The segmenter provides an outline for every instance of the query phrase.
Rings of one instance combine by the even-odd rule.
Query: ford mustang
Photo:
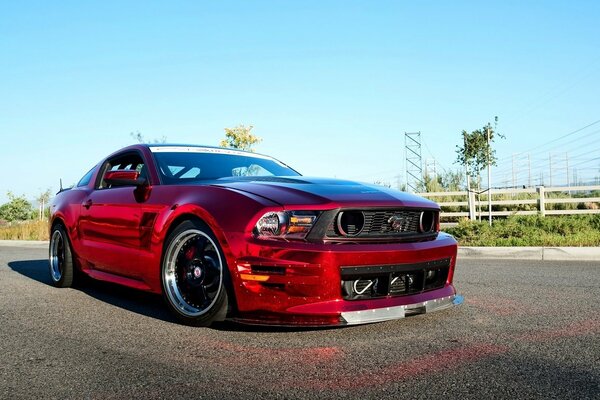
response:
[[[305,177],[283,163],[271,157],[237,150],[204,146],[161,145],[135,145],[119,150],[96,165],[73,188],[59,191],[51,207],[49,257],[50,274],[55,287],[69,287],[80,278],[89,277],[163,295],[169,310],[183,323],[202,327],[226,319],[255,324],[323,326],[377,322],[444,309],[463,302],[452,284],[458,244],[452,237],[439,231],[439,205],[419,197],[383,187],[342,180]]]

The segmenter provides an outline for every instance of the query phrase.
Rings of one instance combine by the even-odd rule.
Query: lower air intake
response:
[[[446,283],[450,266],[450,258],[446,259],[414,264],[384,265],[380,266],[346,267],[341,267],[341,277],[342,295],[345,300],[356,300],[415,294],[444,287]]]

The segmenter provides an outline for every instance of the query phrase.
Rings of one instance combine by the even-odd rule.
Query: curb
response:
[[[23,240],[0,240],[0,247],[21,247],[36,248],[40,248],[45,247],[46,249],[49,245],[49,241],[43,241]]]
[[[458,247],[458,259],[510,259],[560,261],[600,261],[600,247]],[[0,247],[17,247],[40,248],[47,248],[50,242],[46,241],[8,240],[0,240]]]
[[[562,261],[600,261],[600,247],[459,247],[458,254],[459,259],[510,259],[533,260]]]

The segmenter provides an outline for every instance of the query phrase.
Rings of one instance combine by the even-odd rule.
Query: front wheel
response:
[[[179,320],[188,325],[201,326],[208,326],[214,322],[224,320],[227,314],[228,302],[227,292],[224,282],[228,272],[224,257],[216,238],[206,225],[198,221],[183,221],[167,238],[161,268],[163,295],[169,308]]]

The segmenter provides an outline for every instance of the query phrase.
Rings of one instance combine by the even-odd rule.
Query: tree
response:
[[[389,188],[391,188],[391,183],[381,180],[376,180],[372,183],[375,185],[382,186]]]
[[[481,178],[481,172],[489,164],[495,166],[497,160],[495,153],[491,146],[496,137],[504,138],[504,136],[496,132],[495,128],[489,123],[482,128],[469,133],[465,130],[462,130],[463,144],[456,146],[457,158],[455,162],[465,167],[467,178],[467,188],[470,188],[470,176],[477,176],[477,185],[479,185]],[[497,116],[494,121],[497,123]],[[488,140],[488,132],[489,134],[489,143]]]
[[[39,211],[39,219],[41,220],[45,215],[45,207],[49,200],[51,196],[51,191],[52,190],[48,189],[44,192],[40,193],[36,199],[38,203]]]
[[[139,143],[146,143],[161,144],[166,143],[167,139],[167,137],[166,136],[162,136],[159,138],[152,139],[151,141],[147,139],[138,131],[134,132],[130,132],[130,136]]]
[[[226,147],[238,149],[248,151],[254,152],[253,146],[261,142],[263,140],[259,137],[258,137],[251,133],[253,126],[251,125],[248,126],[240,125],[233,128],[225,128],[225,137],[220,143],[220,147]]]
[[[9,198],[9,202],[4,204],[0,207],[0,218],[9,222],[16,221],[20,221],[29,219],[32,211],[32,207],[30,202],[28,202],[24,196],[15,196],[11,191],[7,192],[7,197]]]
[[[440,176],[440,183],[442,187],[445,191],[459,191],[460,189],[461,183],[463,179],[463,173],[459,171],[449,171]]]

